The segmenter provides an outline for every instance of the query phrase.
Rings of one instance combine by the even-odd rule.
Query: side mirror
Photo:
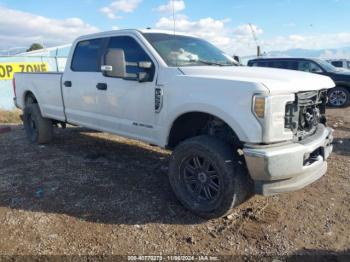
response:
[[[142,61],[138,63],[138,67],[144,69],[151,69],[152,67],[152,62],[146,61]]]
[[[137,74],[137,80],[140,82],[145,82],[149,81],[150,77],[150,74],[146,72],[141,72]]]
[[[104,65],[101,66],[101,70],[105,76],[112,77],[125,78],[126,76],[126,64],[124,50],[120,49],[117,49],[112,48],[108,49],[104,57]]]
[[[241,60],[239,56],[235,55],[233,57],[234,60],[240,64],[241,64]]]
[[[142,62],[138,62],[138,67],[142,69],[145,69],[145,72],[139,72],[137,75],[137,80],[140,82],[145,82],[149,81],[150,77],[150,72],[149,74],[148,69],[151,69],[153,65],[152,62],[146,61],[140,61]]]

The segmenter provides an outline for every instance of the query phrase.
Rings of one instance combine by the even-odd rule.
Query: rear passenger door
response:
[[[100,103],[98,100],[99,91],[96,87],[96,83],[103,81],[103,76],[101,72],[101,58],[106,39],[102,38],[83,40],[77,43],[74,52],[70,66],[68,64],[63,77],[62,86],[65,108],[65,112],[68,122],[81,125],[95,129],[100,130],[101,125],[100,108]]]

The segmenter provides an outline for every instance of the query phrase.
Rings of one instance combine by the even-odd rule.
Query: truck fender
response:
[[[197,112],[198,113],[205,113],[211,115],[220,119],[226,123],[236,134],[241,141],[247,141],[247,136],[242,127],[234,118],[219,108],[211,105],[203,104],[189,104],[187,105],[182,105],[171,112],[175,112],[169,115],[169,120],[165,126],[164,135],[163,139],[164,145],[167,145],[170,133],[174,123],[180,117],[185,114]]]

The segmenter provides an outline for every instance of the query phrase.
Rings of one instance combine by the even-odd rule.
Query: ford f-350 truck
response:
[[[138,140],[172,150],[169,169],[169,179],[175,194],[182,204],[197,215],[208,218],[224,216],[254,193],[267,195],[298,190],[321,178],[327,171],[327,159],[332,150],[332,130],[326,126],[325,107],[327,100],[327,90],[334,87],[334,83],[329,77],[286,70],[238,66],[233,59],[205,40],[189,35],[153,30],[120,30],[79,37],[73,44],[64,73],[16,73],[14,81],[15,103],[23,112],[24,128],[30,143],[49,143],[53,136],[53,126],[59,123],[77,125]]]

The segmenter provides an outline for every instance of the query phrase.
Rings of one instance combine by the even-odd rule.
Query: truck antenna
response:
[[[175,48],[176,32],[176,24],[175,9],[175,5],[174,0],[171,0],[172,4],[173,20],[173,32],[174,42],[174,46]],[[176,55],[176,66],[178,63],[178,58]]]
[[[176,33],[176,25],[175,10],[175,5],[174,0],[172,0],[172,5],[173,19],[173,30],[175,36]]]

